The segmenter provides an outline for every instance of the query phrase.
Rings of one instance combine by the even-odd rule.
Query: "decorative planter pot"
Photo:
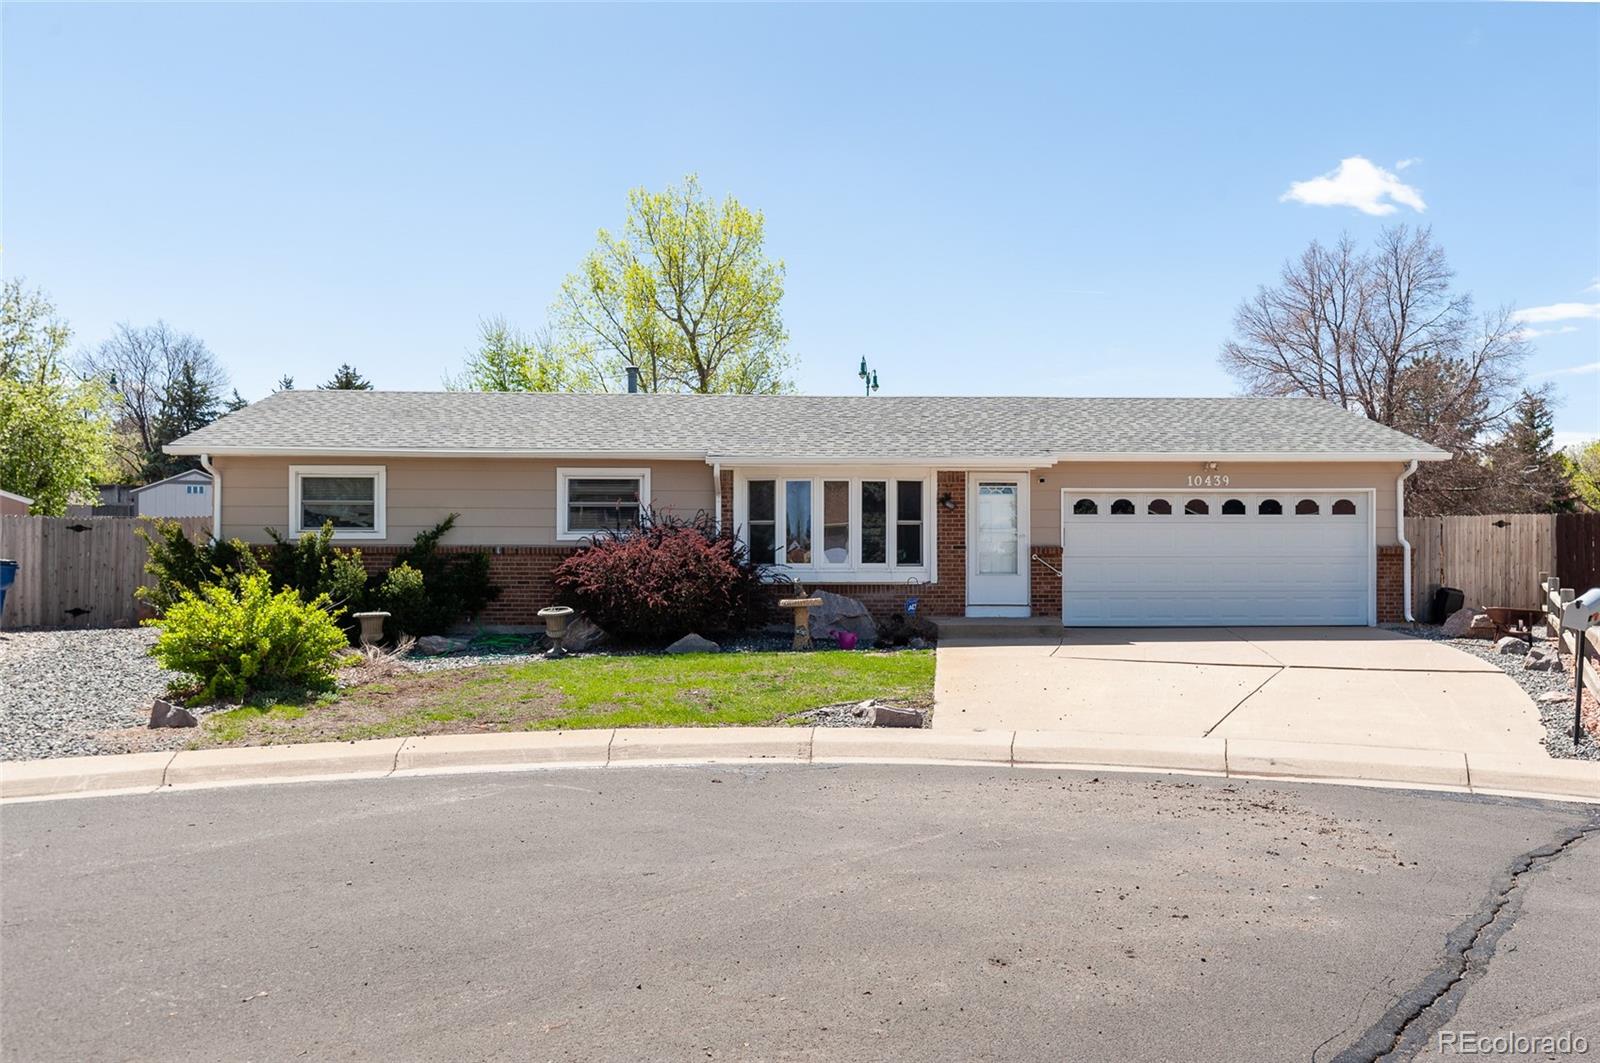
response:
[[[384,624],[390,618],[391,614],[385,611],[372,611],[353,614],[354,618],[360,623],[359,641],[362,646],[375,645],[381,645],[384,638]]]
[[[562,657],[565,653],[563,643],[568,623],[576,612],[572,607],[557,605],[544,607],[536,614],[545,623],[546,633],[552,644],[547,654],[552,657]]]
[[[848,631],[841,631],[836,636],[838,645],[841,650],[852,650],[856,648],[858,638],[856,633]]]

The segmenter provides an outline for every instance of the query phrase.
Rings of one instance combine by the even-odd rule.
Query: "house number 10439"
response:
[[[1191,475],[1187,477],[1187,487],[1229,487],[1231,478],[1225,474],[1207,474],[1205,475]]]

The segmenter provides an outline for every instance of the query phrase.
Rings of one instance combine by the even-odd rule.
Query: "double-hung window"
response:
[[[335,539],[367,538],[382,539],[386,533],[385,466],[336,466],[290,466],[290,535],[319,531],[325,524],[331,524]]]
[[[807,472],[750,470],[735,477],[734,516],[754,560],[815,581],[931,578],[931,474],[919,471],[877,474],[840,471]]]
[[[639,525],[642,513],[648,508],[650,495],[650,475],[648,469],[611,469],[562,468],[557,472],[557,497],[558,539],[578,540],[606,531],[619,531]]]

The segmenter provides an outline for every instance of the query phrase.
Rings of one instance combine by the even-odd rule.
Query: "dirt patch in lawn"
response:
[[[221,712],[203,721],[197,744],[202,746],[274,744],[284,742],[345,741],[403,735],[449,734],[525,730],[562,713],[565,698],[542,683],[523,684],[515,694],[489,690],[479,668],[401,677],[350,687],[335,699],[288,699]]]

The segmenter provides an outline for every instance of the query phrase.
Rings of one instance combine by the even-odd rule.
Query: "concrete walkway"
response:
[[[1446,645],[1374,628],[1176,628],[1172,629],[1077,629],[1050,637],[942,640],[939,647],[934,729],[1063,730],[1127,734],[1386,746],[1532,756],[1543,755],[1543,729],[1533,702],[1510,677],[1492,665]]]

